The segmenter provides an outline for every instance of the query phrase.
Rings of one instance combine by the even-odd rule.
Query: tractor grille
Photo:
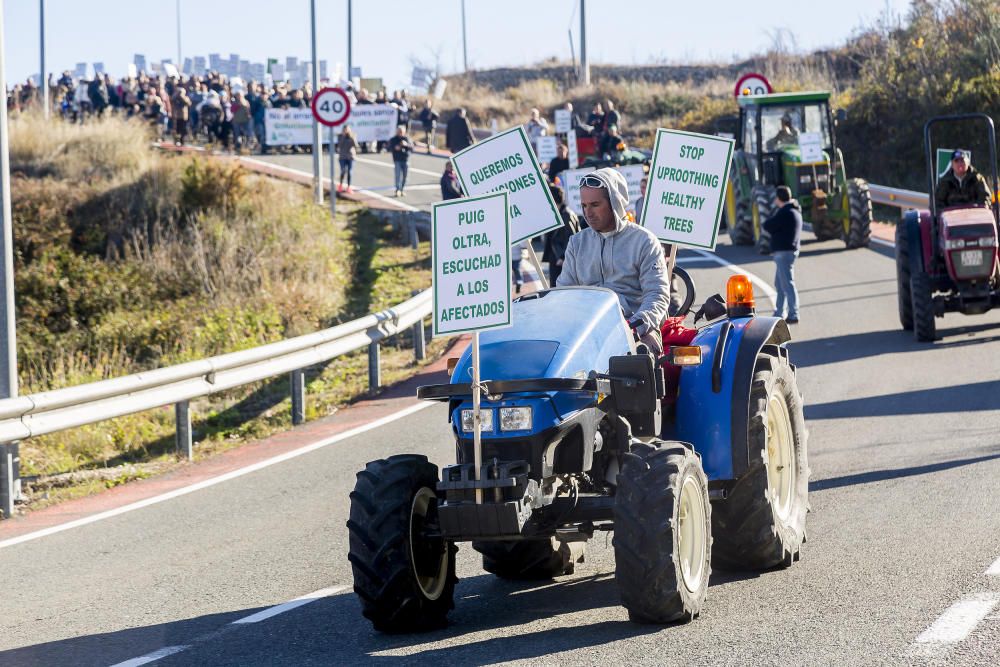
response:
[[[992,273],[993,253],[993,248],[977,248],[964,250],[954,250],[950,251],[952,263],[956,279],[962,280],[988,277]]]
[[[829,165],[825,164],[823,165],[809,166],[798,167],[796,173],[796,181],[794,190],[797,197],[808,196],[817,188],[829,193],[830,192],[829,169]]]

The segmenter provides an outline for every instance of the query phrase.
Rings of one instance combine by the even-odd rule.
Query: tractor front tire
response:
[[[762,228],[765,220],[773,215],[775,207],[774,203],[775,197],[775,185],[754,185],[752,196],[753,202],[753,228],[755,240],[758,250],[762,254],[771,254],[771,235]]]
[[[914,326],[913,307],[910,285],[910,267],[908,238],[906,221],[902,220],[896,225],[895,236],[895,253],[897,284],[897,299],[899,319],[904,330],[913,330]]]
[[[562,575],[573,574],[576,562],[583,562],[583,543],[563,543],[549,538],[544,540],[523,540],[481,541],[473,542],[472,547],[483,555],[483,569],[501,578],[517,580],[532,580],[549,579]]]
[[[872,202],[868,184],[864,179],[855,178],[848,180],[848,197],[850,212],[850,222],[846,240],[847,249],[855,249],[868,246],[870,242],[871,230],[871,225],[873,218]]]
[[[421,455],[397,455],[384,460],[370,462],[357,476],[356,489],[350,494],[349,543],[348,558],[352,565],[355,591],[361,600],[363,614],[378,631],[392,633],[433,630],[445,626],[447,613],[454,607],[454,590],[457,580],[455,569],[456,546],[440,537],[426,537],[424,529],[436,525],[438,469]]]
[[[741,200],[736,203],[736,220],[730,228],[729,233],[731,242],[735,245],[752,245],[754,242],[754,229],[752,216],[752,212],[748,203]]]
[[[614,527],[615,575],[623,603],[633,622],[658,624],[689,621],[700,613],[706,595],[711,569],[711,511],[706,477],[697,454],[679,443],[662,443],[658,445],[635,443],[625,458],[618,480],[614,511]]]
[[[922,270],[911,271],[910,284],[914,336],[917,341],[924,342],[931,342],[937,339],[935,316],[933,300],[933,292],[929,276]]]
[[[806,535],[806,516],[808,509],[808,483],[807,438],[801,398],[793,369],[786,357],[762,352],[757,359],[750,391],[748,441],[751,455],[748,469],[736,482],[725,499],[713,502],[713,562],[720,568],[730,570],[757,570],[790,565],[797,560]]]

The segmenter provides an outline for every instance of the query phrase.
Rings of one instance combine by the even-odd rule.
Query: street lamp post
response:
[[[323,201],[322,166],[321,153],[322,148],[319,124],[313,121],[313,174],[315,202],[322,205]],[[318,91],[319,84],[317,54],[316,29],[316,17],[315,0],[310,0],[311,24],[311,64],[312,94],[315,95]]]

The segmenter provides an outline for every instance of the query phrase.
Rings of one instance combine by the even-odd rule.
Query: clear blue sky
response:
[[[801,51],[839,44],[860,26],[874,20],[886,10],[905,15],[909,0],[839,0],[821,12],[818,2],[783,0],[618,0],[614,2],[587,0],[588,48],[592,62],[628,64],[717,60],[727,61],[761,51],[771,44],[775,29],[788,29]],[[71,69],[76,62],[103,62],[113,75],[120,76],[135,53],[144,53],[148,62],[177,57],[176,0],[46,0],[47,70]],[[354,65],[362,67],[365,76],[383,76],[389,86],[408,85],[411,55],[432,64],[437,51],[446,73],[462,70],[461,0],[354,0]],[[309,0],[180,0],[183,56],[238,53],[242,58],[263,63],[268,56],[309,58]],[[551,56],[569,59],[569,28],[579,50],[579,0],[466,0],[469,67],[531,64]],[[22,80],[39,70],[38,0],[4,0],[5,55],[8,84]],[[319,58],[346,63],[346,0],[317,0]]]

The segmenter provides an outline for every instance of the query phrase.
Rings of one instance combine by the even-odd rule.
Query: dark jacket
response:
[[[549,164],[548,173],[549,181],[553,182],[558,175],[562,172],[569,169],[569,162],[568,158],[554,157]]]
[[[563,226],[551,231],[546,235],[542,261],[552,264],[558,260],[564,259],[569,240],[572,235],[580,231],[579,220],[574,212],[564,206],[559,209],[563,222]]]
[[[471,127],[467,118],[456,115],[448,121],[446,132],[446,144],[449,150],[456,153],[462,150],[475,142]]]
[[[960,181],[950,168],[940,180],[935,191],[936,207],[941,209],[952,206],[973,204],[983,206],[989,206],[990,198],[988,185],[984,177],[970,165],[964,178]]]
[[[437,112],[433,110],[433,108],[424,107],[420,112],[419,119],[424,129],[428,131],[436,127],[439,116]]]
[[[459,199],[463,196],[461,186],[456,173],[453,170],[450,175],[446,171],[442,176],[440,180],[441,194],[443,200]]]
[[[393,136],[388,142],[389,151],[392,155],[394,161],[399,162],[407,162],[410,154],[413,149],[413,145],[409,138],[405,136]]]
[[[763,227],[771,236],[771,252],[786,251],[799,251],[800,237],[803,223],[800,204],[793,200],[780,207],[773,215],[763,222]]]

